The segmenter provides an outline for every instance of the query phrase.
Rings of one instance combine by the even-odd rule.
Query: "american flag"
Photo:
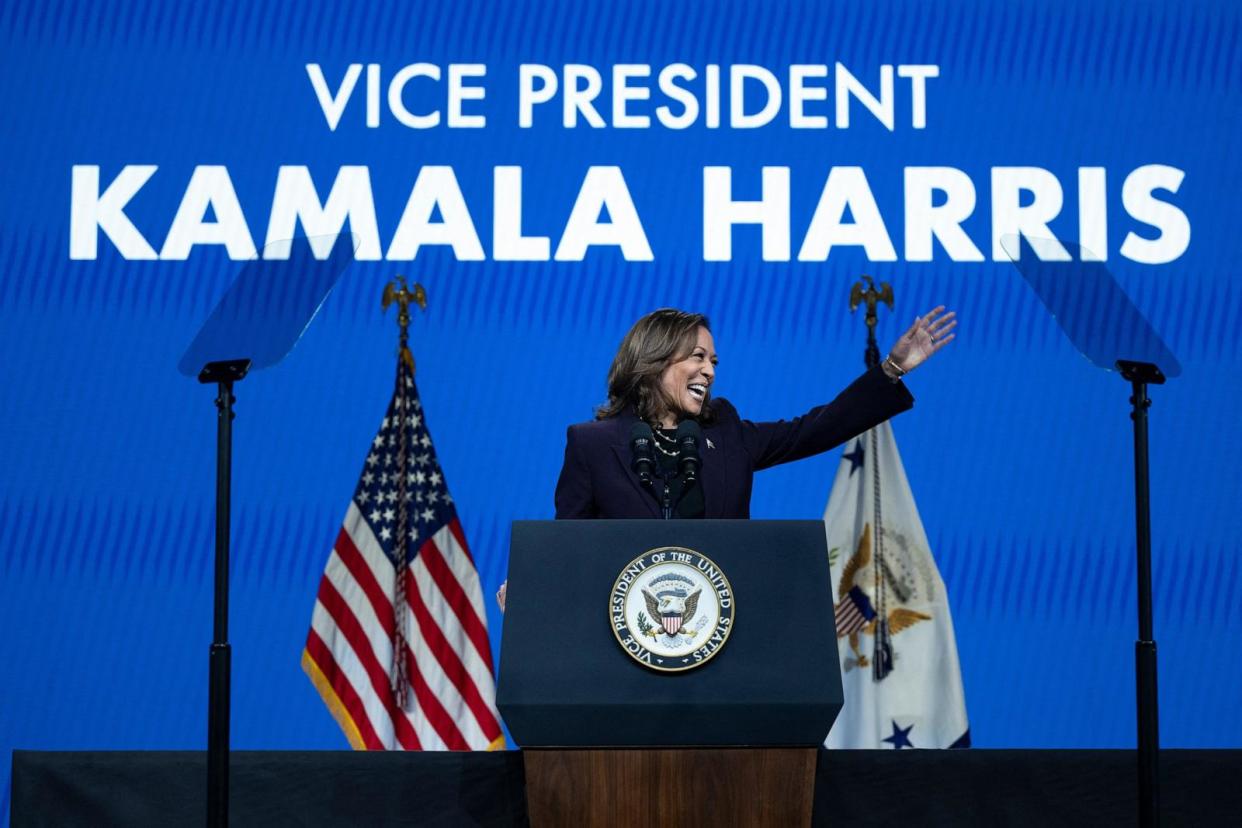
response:
[[[393,398],[373,445],[323,574],[301,665],[356,750],[492,750],[505,746],[495,702],[495,684],[480,581],[432,444],[410,364],[400,358]]]

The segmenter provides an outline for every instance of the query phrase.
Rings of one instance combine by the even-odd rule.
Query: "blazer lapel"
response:
[[[631,467],[631,452],[628,443],[628,438],[633,427],[639,420],[632,410],[628,409],[614,420],[612,443],[613,452],[620,467],[620,472],[637,493],[651,517],[659,519],[661,516],[658,502],[649,489],[643,485]]]
[[[618,462],[621,466],[621,472],[626,479],[628,479],[637,492],[642,502],[646,504],[653,518],[661,517],[658,503],[648,488],[644,487],[637,475],[632,471],[629,446],[619,445],[614,443],[612,448]]]
[[[701,469],[699,484],[703,492],[706,518],[719,518],[723,513],[727,488],[727,467],[724,446],[720,438],[720,431],[714,425],[703,429],[703,443],[700,447]]]

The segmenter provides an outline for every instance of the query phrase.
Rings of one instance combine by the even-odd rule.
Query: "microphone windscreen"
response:
[[[676,433],[676,439],[680,445],[685,438],[694,438],[696,448],[701,439],[702,433],[700,425],[695,420],[684,420],[678,425]]]
[[[630,437],[631,445],[636,440],[641,439],[654,440],[654,435],[651,426],[645,422],[641,421],[635,423],[631,430]]]
[[[652,428],[647,423],[640,421],[633,426],[630,433],[631,468],[637,475],[644,486],[652,486],[652,477],[656,470],[656,465],[654,447],[654,434]]]
[[[692,420],[686,420],[679,424],[676,434],[676,441],[679,457],[679,468],[683,478],[684,484],[688,486],[696,481],[701,462],[699,447],[702,433],[699,424]]]

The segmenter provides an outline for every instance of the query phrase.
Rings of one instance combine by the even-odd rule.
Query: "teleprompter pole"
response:
[[[231,650],[228,641],[228,605],[230,538],[231,469],[233,402],[233,384],[244,378],[251,364],[250,359],[208,363],[199,374],[200,383],[217,383],[217,442],[216,521],[213,615],[213,637],[209,653],[209,691],[207,781],[207,824],[213,828],[227,826],[229,809],[230,689]]]
[[[1166,379],[1156,364],[1118,360],[1117,365],[1122,377],[1132,383],[1131,401],[1134,438],[1137,560],[1138,612],[1139,633],[1136,643],[1136,672],[1139,823],[1142,828],[1153,828],[1159,824],[1158,759],[1159,753],[1157,678],[1157,658],[1152,616],[1151,548],[1147,410],[1151,403],[1147,395],[1147,384],[1163,384]]]

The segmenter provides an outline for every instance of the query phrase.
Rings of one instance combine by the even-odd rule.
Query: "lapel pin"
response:
[[[713,442],[712,442],[710,438],[706,438],[706,444],[709,449],[715,449],[715,446]]]

